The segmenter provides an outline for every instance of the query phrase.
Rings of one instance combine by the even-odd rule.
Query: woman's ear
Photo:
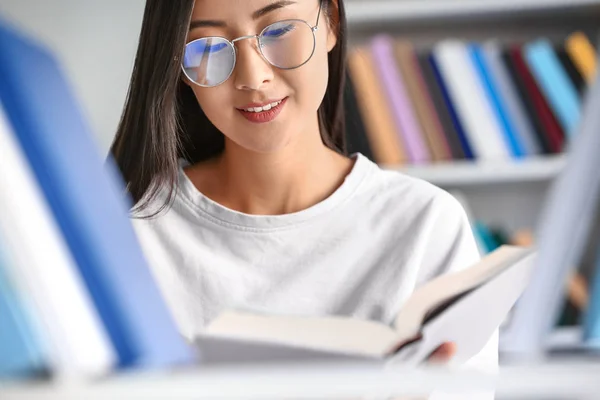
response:
[[[335,32],[330,28],[328,28],[327,37],[327,52],[331,52],[336,45],[337,43],[337,36]]]
[[[327,38],[327,49],[330,53],[337,44],[339,29],[339,7],[338,0],[331,0],[328,7],[333,8],[328,11]]]

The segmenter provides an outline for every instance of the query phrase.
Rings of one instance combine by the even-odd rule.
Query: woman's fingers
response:
[[[445,363],[449,362],[456,353],[457,349],[455,343],[451,342],[446,342],[437,348],[428,358],[428,362],[433,363]]]

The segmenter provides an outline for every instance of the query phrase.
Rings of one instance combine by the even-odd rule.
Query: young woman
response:
[[[389,323],[414,289],[430,278],[474,264],[479,256],[465,213],[453,196],[427,183],[396,172],[384,171],[361,154],[345,154],[342,99],[346,56],[346,25],[343,0],[148,0],[126,105],[112,150],[134,203],[134,224],[157,281],[184,336],[191,340],[224,309],[239,306],[289,314],[350,316]],[[497,362],[496,336],[472,362],[477,365],[494,366]],[[447,361],[454,351],[449,343],[433,355]]]

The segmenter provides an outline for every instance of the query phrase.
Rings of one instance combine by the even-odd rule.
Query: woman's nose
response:
[[[246,40],[242,40],[235,43],[236,47],[236,64],[234,72],[234,83],[236,88],[240,90],[258,90],[273,79],[274,75],[272,66],[262,55],[258,46],[258,41],[255,37]]]

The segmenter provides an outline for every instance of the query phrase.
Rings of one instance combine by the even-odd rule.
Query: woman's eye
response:
[[[287,25],[274,27],[265,31],[263,34],[263,37],[268,38],[277,38],[283,36],[289,32],[293,31],[294,30],[294,26],[293,24],[289,24]]]
[[[220,44],[211,45],[207,45],[205,48],[204,52],[207,53],[216,53],[226,48],[228,44],[224,43],[218,43]]]

